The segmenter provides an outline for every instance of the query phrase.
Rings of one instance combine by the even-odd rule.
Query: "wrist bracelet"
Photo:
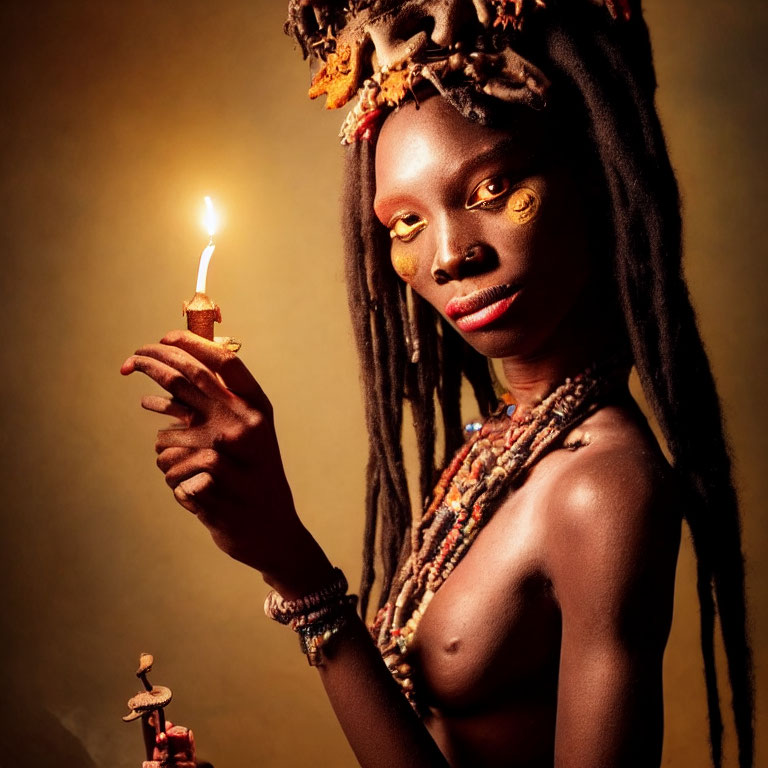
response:
[[[291,601],[286,600],[273,589],[267,596],[264,606],[265,614],[270,618],[284,624],[289,624],[294,618],[307,614],[334,599],[344,597],[348,588],[348,583],[342,571],[338,568],[334,568],[334,581],[317,591]]]
[[[267,596],[264,606],[265,613],[268,617],[288,626],[299,634],[301,651],[306,655],[311,666],[323,665],[323,651],[346,623],[354,611],[358,596],[346,594],[348,582],[340,569],[334,568],[335,578],[333,582],[317,591],[290,601],[285,599],[273,589]]]
[[[335,612],[324,619],[295,628],[299,635],[300,647],[302,651],[307,657],[310,666],[321,666],[324,662],[324,654],[337,634],[347,623],[357,604],[357,595],[347,595]]]

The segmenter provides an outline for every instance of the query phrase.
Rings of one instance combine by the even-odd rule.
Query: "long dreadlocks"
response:
[[[644,391],[662,431],[675,468],[688,494],[683,516],[689,526],[696,554],[702,647],[708,702],[712,759],[716,768],[722,765],[722,719],[714,656],[714,630],[718,615],[727,661],[741,768],[753,764],[753,692],[751,653],[746,634],[746,615],[738,507],[717,393],[682,273],[680,198],[654,103],[656,83],[648,31],[638,11],[632,23],[620,26],[568,3],[560,3],[557,16],[527,32],[525,55],[545,69],[570,112],[568,129],[584,125],[583,136],[597,162],[598,176],[610,214],[605,240],[611,244],[613,291],[619,300],[627,342]],[[375,578],[376,551],[381,563],[381,604],[385,601],[405,545],[412,517],[401,441],[404,399],[409,401],[419,448],[421,497],[429,495],[434,475],[438,401],[444,439],[442,461],[447,460],[461,443],[460,398],[462,375],[472,384],[481,413],[488,414],[496,400],[486,360],[473,350],[418,297],[410,297],[388,265],[389,236],[373,215],[375,149],[365,141],[348,149],[344,209],[349,299],[360,357],[370,445],[368,464],[361,607],[365,611]]]

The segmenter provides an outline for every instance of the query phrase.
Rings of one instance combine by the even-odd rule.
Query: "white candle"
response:
[[[211,198],[207,195],[204,199],[206,208],[205,214],[203,218],[203,223],[209,236],[209,242],[202,252],[200,258],[196,288],[197,293],[206,293],[207,274],[210,261],[215,249],[215,245],[213,239],[218,223],[218,217],[213,206]]]

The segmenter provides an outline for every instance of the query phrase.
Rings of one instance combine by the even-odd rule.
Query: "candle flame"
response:
[[[219,222],[219,217],[215,210],[210,196],[205,196],[204,199],[206,210],[203,219],[203,225],[211,239],[216,232]]]

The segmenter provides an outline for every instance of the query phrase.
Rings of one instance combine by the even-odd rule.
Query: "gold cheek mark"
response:
[[[399,276],[406,280],[415,276],[418,266],[416,257],[411,253],[393,253],[391,259],[393,267]]]
[[[507,214],[512,221],[517,224],[524,224],[535,218],[538,213],[541,201],[538,195],[532,189],[523,187],[512,192],[507,203]]]

